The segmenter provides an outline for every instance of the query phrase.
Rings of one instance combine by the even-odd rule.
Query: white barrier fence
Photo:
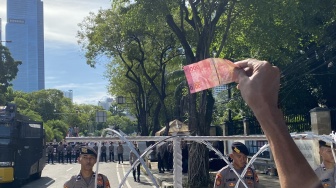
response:
[[[68,142],[93,142],[91,141],[99,142],[98,157],[99,160],[100,148],[100,144],[103,142],[118,141],[122,141],[126,143],[130,149],[139,158],[132,166],[126,174],[122,181],[120,182],[119,187],[121,188],[125,182],[128,176],[131,171],[137,164],[141,163],[150,177],[155,186],[159,187],[152,173],[147,166],[143,159],[143,157],[151,152],[154,147],[159,144],[165,141],[173,141],[173,165],[174,175],[173,179],[175,188],[182,188],[182,160],[181,141],[194,141],[206,145],[209,149],[214,151],[218,156],[226,162],[238,177],[239,179],[235,187],[238,187],[240,180],[246,188],[247,186],[243,179],[244,176],[249,166],[253,164],[259,154],[263,152],[268,149],[269,145],[267,144],[260,148],[258,152],[254,155],[246,166],[241,175],[239,175],[228,160],[228,157],[223,155],[222,153],[213,147],[209,141],[240,140],[267,140],[264,135],[236,136],[190,136],[176,133],[172,136],[126,136],[115,130],[111,129],[106,129],[104,130],[111,133],[118,137],[67,137],[66,140]],[[302,144],[304,140],[322,140],[326,142],[335,143],[335,136],[334,132],[329,135],[314,135],[311,133],[297,134],[295,133],[291,134],[292,138],[296,141],[297,145],[310,164],[309,156],[312,158],[311,149],[311,145]],[[139,142],[141,141],[155,141],[156,143],[150,146],[139,156],[135,149],[133,142]],[[335,155],[334,150],[332,150],[334,159],[336,159]],[[96,171],[98,172],[99,166],[97,162],[96,168],[97,167]],[[333,144],[331,144],[331,145],[333,149]]]

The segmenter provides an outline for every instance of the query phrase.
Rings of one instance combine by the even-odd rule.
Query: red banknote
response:
[[[209,58],[183,67],[186,76],[190,91],[190,93],[193,93],[225,84],[233,82],[237,79],[238,76],[235,70],[237,67],[235,64],[228,60],[219,58]]]

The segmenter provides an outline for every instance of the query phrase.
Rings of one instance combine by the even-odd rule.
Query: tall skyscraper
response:
[[[225,85],[221,85],[213,88],[212,93],[213,91],[213,96],[216,97],[220,92],[228,90],[228,85],[224,84]]]
[[[6,44],[15,60],[23,62],[19,67],[19,71],[16,78],[12,81],[14,90],[29,92],[40,90],[45,88],[44,61],[44,33],[43,10],[43,2],[40,0],[7,0],[7,13],[6,36],[6,40],[10,40],[12,42]]]
[[[0,41],[2,41],[2,19],[0,17]]]

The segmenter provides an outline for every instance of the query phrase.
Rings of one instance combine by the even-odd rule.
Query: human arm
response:
[[[280,109],[278,109],[278,95],[280,84],[280,72],[278,68],[265,61],[260,61],[253,59],[248,59],[235,63],[241,68],[236,70],[238,74],[238,88],[241,92],[242,97],[252,110],[259,122],[268,140],[278,171],[281,188],[294,187],[302,187],[309,188],[322,187],[322,186],[319,180],[289,134],[283,115]]]

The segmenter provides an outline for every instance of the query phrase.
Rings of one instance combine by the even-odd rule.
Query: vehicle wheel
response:
[[[22,186],[24,182],[25,181],[18,179],[20,180],[14,180],[13,184],[12,182],[12,187],[17,187],[18,188]]]
[[[39,179],[41,178],[42,171],[40,172],[38,172],[33,175],[33,179],[36,179],[34,180]]]

